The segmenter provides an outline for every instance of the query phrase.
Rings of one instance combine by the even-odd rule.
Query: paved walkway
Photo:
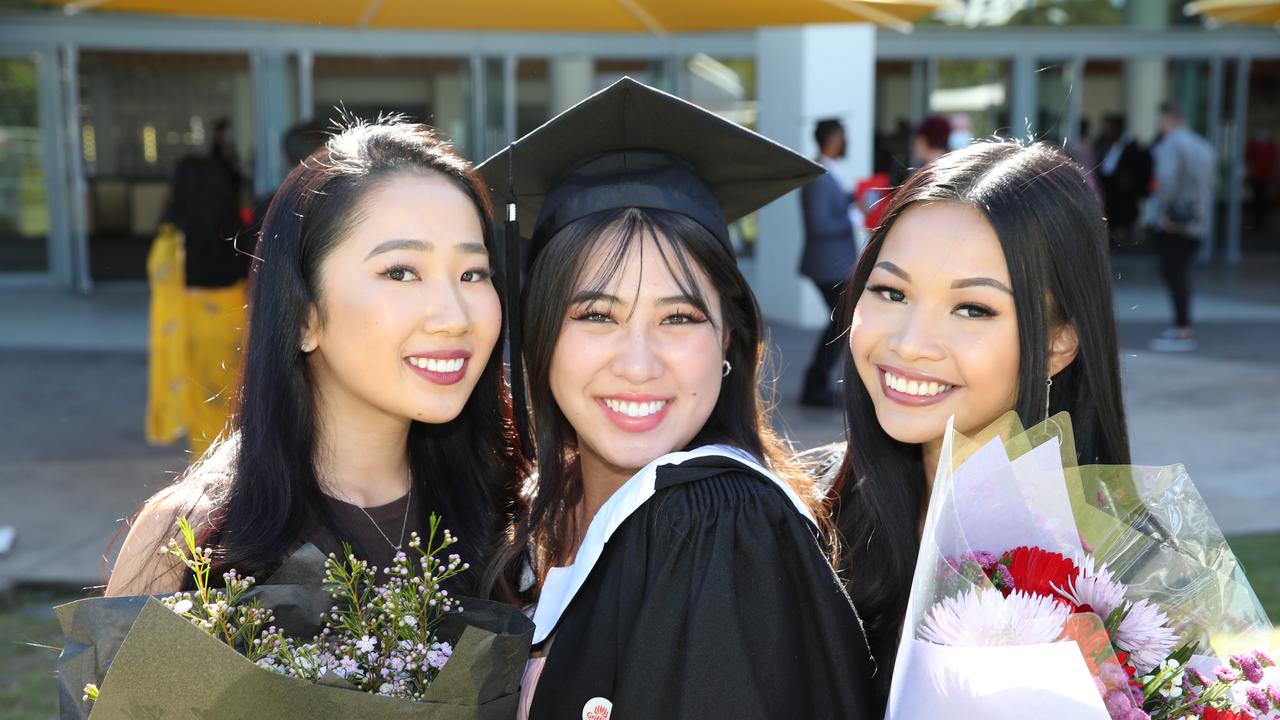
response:
[[[21,582],[49,582],[94,585],[102,578],[102,555],[123,517],[183,468],[187,457],[181,449],[148,447],[142,438],[146,388],[146,294],[143,288],[105,289],[88,298],[31,289],[0,291],[0,526],[15,525],[18,537],[9,554],[0,558],[0,586]],[[1176,357],[1148,352],[1144,343],[1167,324],[1167,301],[1151,269],[1154,259],[1142,257],[1118,260],[1117,302],[1134,461],[1145,464],[1185,463],[1226,533],[1280,530],[1280,259],[1256,261],[1237,269],[1204,268],[1197,277],[1201,350]],[[840,440],[844,428],[839,412],[801,408],[794,401],[817,333],[784,326],[773,326],[774,366],[778,378],[779,424],[800,448]]]

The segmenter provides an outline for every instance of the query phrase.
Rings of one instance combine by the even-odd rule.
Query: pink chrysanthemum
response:
[[[1115,580],[1113,575],[1104,564],[1098,564],[1095,568],[1095,559],[1087,554],[1074,558],[1080,572],[1075,579],[1068,582],[1065,588],[1054,588],[1065,598],[1078,606],[1089,605],[1097,615],[1104,620],[1118,607],[1124,602],[1125,586]]]
[[[1230,658],[1230,664],[1241,671],[1241,672],[1250,683],[1258,683],[1262,682],[1263,676],[1263,669],[1261,664],[1257,658],[1252,654],[1242,654],[1234,655]]]
[[[1256,710],[1261,713],[1266,713],[1270,711],[1272,705],[1270,700],[1261,688],[1254,686],[1246,689],[1245,696],[1249,704]]]
[[[1156,606],[1145,600],[1129,603],[1129,610],[1117,629],[1113,639],[1115,646],[1130,653],[1131,662],[1140,675],[1147,673],[1169,655],[1176,645],[1178,637],[1169,626],[1168,617]],[[1084,555],[1074,558],[1080,570],[1079,575],[1064,588],[1055,588],[1067,599],[1078,606],[1087,605],[1104,620],[1117,608],[1127,603],[1124,596],[1126,588],[1116,580],[1105,564],[1097,563],[1092,556]]]
[[[947,646],[1002,646],[1046,643],[1058,641],[1071,609],[1050,597],[1034,596],[1018,591],[1010,593],[1006,598],[1000,591],[972,589],[954,598],[948,598],[934,605],[922,624],[920,634],[922,639]]]
[[[1139,675],[1148,673],[1171,653],[1178,641],[1177,635],[1170,626],[1167,615],[1156,606],[1145,600],[1140,600],[1130,604],[1129,610],[1115,632],[1114,643],[1119,649],[1129,652],[1132,664]]]

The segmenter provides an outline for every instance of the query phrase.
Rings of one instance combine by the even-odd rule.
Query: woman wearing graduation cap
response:
[[[522,327],[514,334],[513,375],[526,363],[539,472],[505,562],[530,564],[536,647],[522,694],[528,718],[866,718],[867,684],[873,669],[858,619],[824,553],[827,522],[803,474],[792,469],[771,431],[758,390],[763,328],[758,305],[736,264],[726,225],[807,181],[822,170],[792,151],[665,93],[626,78],[552,120],[480,166],[493,188],[508,189],[508,272],[518,278],[519,263],[510,260],[520,221],[531,223]],[[524,393],[518,382],[514,393],[519,415]]]

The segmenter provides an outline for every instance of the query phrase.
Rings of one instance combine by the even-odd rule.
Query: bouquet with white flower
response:
[[[1231,550],[1183,467],[1076,466],[1069,416],[1062,414],[1024,432],[1012,413],[972,440],[949,429],[934,482],[891,691],[888,718],[957,717],[1129,720],[1181,720],[1185,718],[1262,717],[1280,709],[1280,692],[1263,684],[1262,666],[1272,664],[1265,652],[1230,655],[1242,643],[1265,642],[1272,628]]]
[[[195,590],[159,598],[92,598],[56,608],[68,639],[59,663],[63,718],[164,717],[383,717],[512,718],[533,626],[517,609],[499,603],[453,598],[443,584],[468,567],[457,554],[439,557],[455,540],[446,529],[438,540],[439,519],[432,515],[426,541],[413,534],[409,544],[417,560],[401,552],[383,573],[354,557],[348,547],[343,558],[321,556],[313,546],[305,546],[262,586],[232,570],[223,575],[224,588],[210,587],[211,553],[198,546],[188,523],[179,521],[184,543],[173,541],[164,552],[182,561],[192,573]]]

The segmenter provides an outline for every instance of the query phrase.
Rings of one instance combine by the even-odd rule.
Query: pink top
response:
[[[526,665],[526,669],[521,682],[519,704],[515,720],[528,720],[530,710],[536,687],[547,657],[543,656],[529,659]]]

